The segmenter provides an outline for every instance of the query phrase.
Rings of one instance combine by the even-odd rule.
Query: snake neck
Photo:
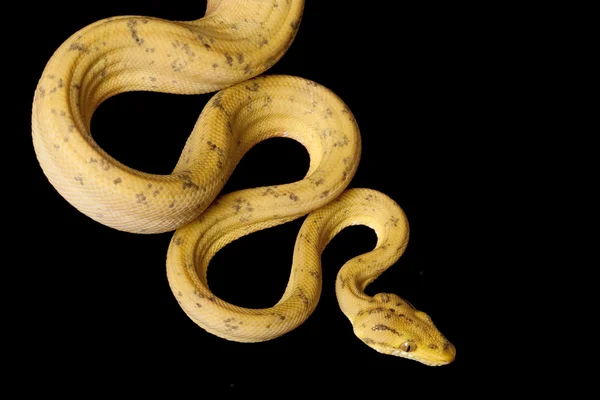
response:
[[[346,227],[356,225],[363,225],[373,229],[377,237],[375,248],[369,252],[353,258],[344,264],[338,273],[336,281],[336,291],[338,302],[342,311],[353,324],[360,313],[373,308],[387,307],[389,303],[399,303],[400,299],[396,295],[380,294],[371,297],[365,293],[365,289],[386,270],[396,262],[405,251],[409,237],[409,229],[406,217],[401,208],[388,197],[368,189],[352,189],[325,207],[312,213],[303,225],[298,237],[296,254],[316,252],[313,256],[319,256],[333,238]],[[318,243],[313,248],[312,243]]]

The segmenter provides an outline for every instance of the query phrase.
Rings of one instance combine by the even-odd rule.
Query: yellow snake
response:
[[[266,341],[282,335],[303,323],[315,309],[321,290],[321,251],[338,232],[349,225],[362,224],[373,228],[379,238],[374,250],[348,261],[339,272],[335,283],[338,302],[360,340],[382,353],[413,359],[428,365],[444,365],[455,359],[455,347],[439,332],[428,316],[394,294],[381,293],[371,297],[364,293],[366,286],[397,261],[405,249],[409,235],[408,222],[401,208],[383,193],[367,189],[346,189],[357,169],[361,151],[360,132],[351,111],[334,93],[317,83],[293,76],[259,76],[281,58],[293,41],[300,24],[304,0],[209,0],[205,17],[194,21],[169,21],[152,17],[126,16],[104,19],[81,29],[62,44],[47,63],[35,92],[32,113],[32,139],[37,158],[48,180],[65,199],[87,216],[112,228],[134,233],[156,233],[176,230],[168,248],[167,273],[171,289],[185,313],[204,330],[226,339],[244,342]],[[149,174],[134,170],[111,157],[96,144],[89,131],[92,114],[103,101],[119,93],[136,90],[186,94],[217,92],[205,106],[171,175]],[[205,273],[214,253],[239,237],[307,215],[296,242],[291,273],[285,293],[275,306],[265,309],[242,308],[223,301],[210,292]],[[305,178],[295,183],[242,190],[216,198],[243,155],[255,144],[272,137],[291,137],[305,146],[310,156],[310,166]]]

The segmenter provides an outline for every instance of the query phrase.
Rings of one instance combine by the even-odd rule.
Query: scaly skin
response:
[[[384,194],[368,189],[345,190],[357,170],[361,151],[360,131],[349,108],[330,90],[314,82],[291,76],[258,76],[279,60],[293,41],[300,24],[304,0],[209,0],[205,17],[196,21],[178,22],[149,17],[127,16],[106,19],[85,27],[62,44],[48,62],[35,92],[32,114],[33,145],[40,164],[49,181],[64,198],[88,217],[113,228],[134,233],[156,233],[176,230],[168,250],[167,267],[169,283],[182,308],[193,321],[211,333],[230,340],[249,342],[271,340],[301,325],[315,309],[321,290],[320,254],[336,233],[348,225],[365,224],[377,231],[378,243],[374,250],[345,264],[339,273],[335,288],[341,309],[353,325],[357,337],[379,352],[413,359],[428,365],[443,365],[454,360],[455,350],[428,318],[396,295],[380,294],[370,298],[363,289],[401,256],[408,240],[408,224],[401,208]],[[156,175],[134,170],[111,157],[96,144],[90,133],[90,118],[101,102],[119,93],[135,90],[185,94],[197,94],[218,91],[204,108],[171,175]],[[213,255],[228,243],[244,235],[308,215],[296,242],[291,276],[284,295],[275,306],[267,309],[245,309],[223,301],[210,292],[206,280],[206,269]],[[290,137],[302,143],[310,154],[310,167],[304,179],[290,184],[241,190],[215,199],[243,155],[258,142],[273,137]]]
[[[202,116],[190,136],[177,165],[170,175],[147,174],[129,168],[108,155],[94,141],[89,130],[92,114],[101,102],[119,93],[136,90],[141,90],[183,94],[196,94],[216,91],[259,75],[280,59],[292,42],[299,27],[304,2],[299,0],[272,2],[258,0],[248,1],[209,1],[206,17],[192,22],[175,22],[154,18],[127,16],[105,19],[81,29],[62,44],[47,63],[35,93],[32,114],[33,143],[37,157],[48,179],[63,197],[87,216],[107,226],[132,233],[157,233],[171,231],[197,217],[215,198],[249,144],[254,144],[256,137],[245,137],[242,149],[228,139],[227,127],[220,123],[224,116],[220,113],[210,113],[210,117]],[[218,144],[224,153],[220,164],[207,141]]]
[[[222,338],[242,342],[256,342],[270,340],[293,330],[305,321],[315,309],[319,300],[322,282],[321,253],[334,236],[348,225],[367,225],[377,233],[378,241],[374,250],[350,260],[340,269],[336,282],[336,293],[339,305],[353,326],[355,334],[365,343],[381,353],[412,359],[431,366],[445,365],[453,361],[456,353],[454,346],[438,331],[428,315],[415,309],[407,302],[396,295],[381,293],[371,297],[363,293],[366,287],[401,257],[408,243],[409,233],[408,221],[402,209],[391,199],[382,193],[368,189],[348,189],[333,201],[311,213],[303,224],[297,238],[290,277],[284,295],[274,307],[263,309],[252,309],[235,306],[220,299],[210,291],[207,281],[207,268],[213,256],[227,244],[247,234],[286,222],[287,210],[277,219],[271,214],[269,198],[281,189],[266,188],[245,190],[224,196],[207,210],[199,219],[177,230],[171,241],[167,257],[167,273],[170,285],[181,307],[194,322],[207,331]],[[266,194],[267,200],[255,204],[254,200],[246,201],[254,192]]]

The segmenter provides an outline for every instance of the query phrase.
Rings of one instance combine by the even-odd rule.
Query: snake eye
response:
[[[408,341],[406,342],[405,342],[400,346],[400,350],[404,351],[405,352],[411,352],[415,350],[416,350],[417,347],[416,344]]]

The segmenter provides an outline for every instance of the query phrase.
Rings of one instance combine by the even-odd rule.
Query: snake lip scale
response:
[[[337,300],[358,339],[378,352],[410,359],[432,366],[445,365],[455,360],[456,349],[435,326],[429,316],[395,294],[380,293],[368,297],[364,289],[398,260],[406,249],[410,232],[407,218],[400,206],[386,194],[367,188],[347,189],[358,168],[362,149],[359,127],[349,107],[334,92],[316,82],[295,76],[263,74],[287,52],[300,28],[304,4],[303,0],[208,0],[205,17],[192,21],[174,21],[144,16],[122,16],[104,19],[80,29],[63,43],[50,58],[38,82],[32,105],[32,140],[37,159],[47,179],[65,200],[96,222],[127,232],[148,234],[175,231],[168,248],[166,265],[169,285],[184,313],[202,329],[222,338],[240,342],[260,342],[274,339],[300,326],[314,312],[322,290],[321,253],[336,234],[349,225],[367,225],[378,235],[375,249],[347,261],[338,272],[335,285]],[[171,174],[161,175],[134,170],[113,158],[95,142],[90,131],[91,116],[100,104],[114,95],[132,90],[184,94],[215,93],[204,107]],[[297,219],[306,216],[297,237],[289,280],[281,299],[273,307],[257,309],[240,307],[221,300],[211,292],[207,280],[207,268],[214,255],[227,244],[243,236]],[[297,182],[246,189],[218,196],[244,154],[260,141],[275,137],[289,137],[303,144],[311,159],[307,175]]]

